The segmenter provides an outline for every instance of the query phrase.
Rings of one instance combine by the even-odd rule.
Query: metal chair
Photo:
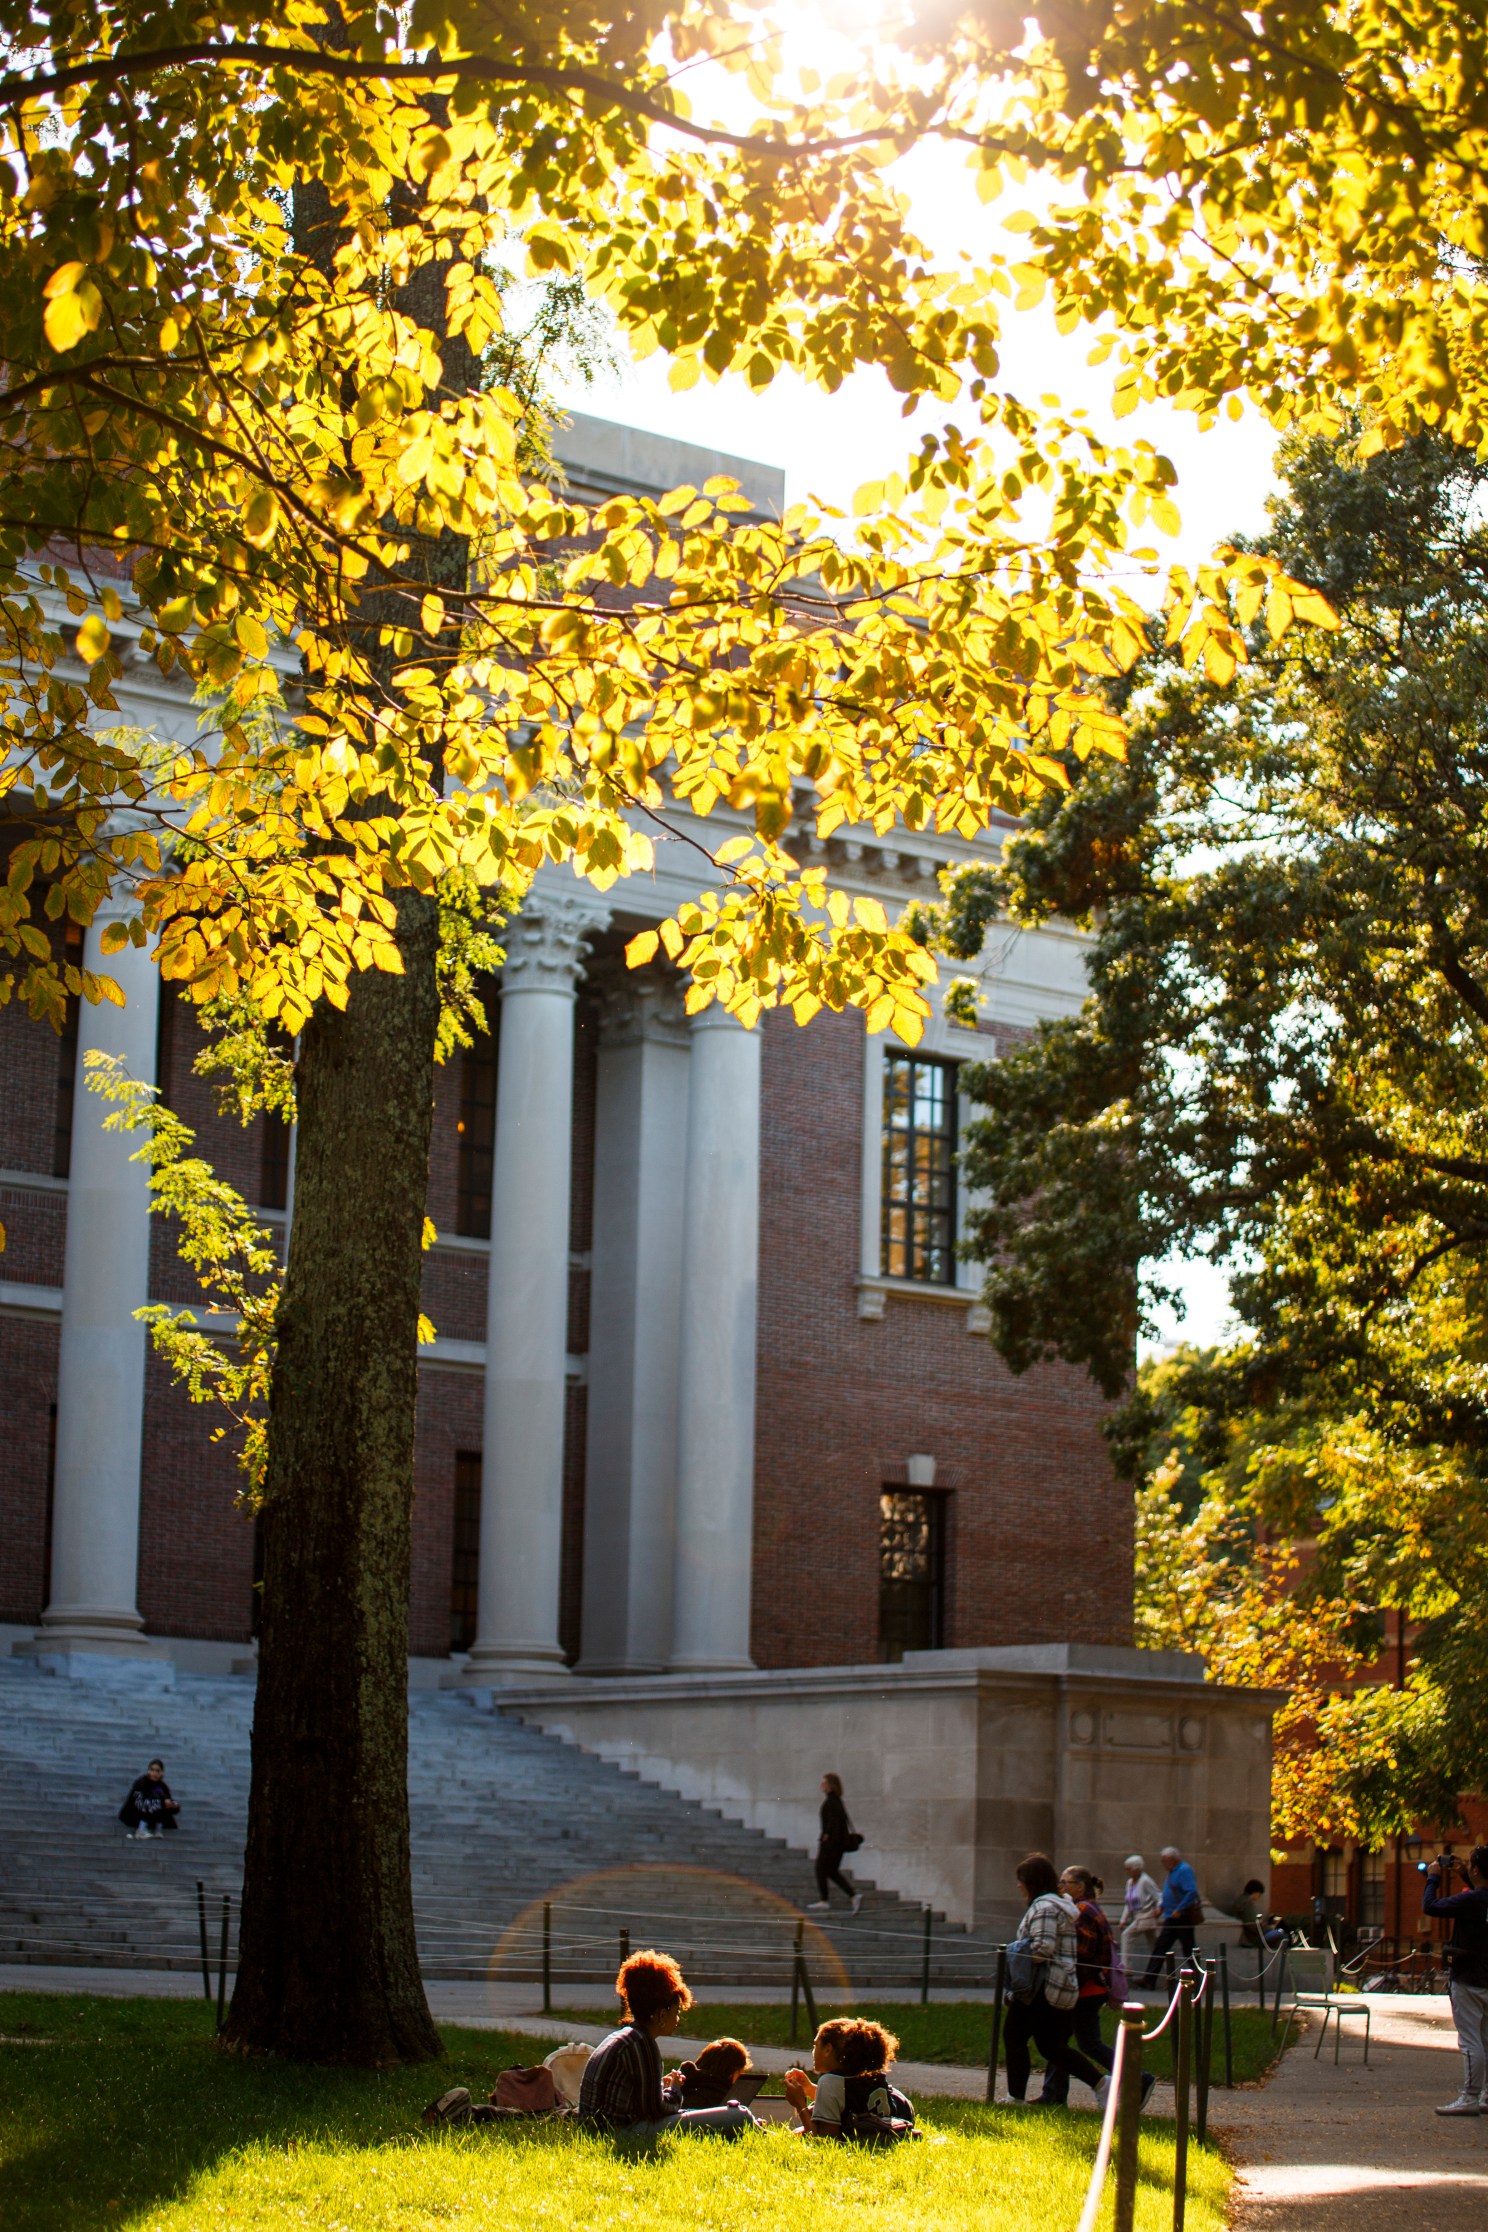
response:
[[[1371,2009],[1365,1996],[1357,1994],[1337,1994],[1333,1989],[1334,1957],[1330,1951],[1296,1947],[1287,1949],[1283,1990],[1289,1984],[1291,1995],[1289,2012],[1321,2012],[1323,2019],[1314,2049],[1314,2059],[1319,2057],[1330,2021],[1334,2023],[1334,2061],[1338,2064],[1344,2017],[1362,2015],[1364,2022],[1364,2064],[1368,2066],[1371,2037]]]

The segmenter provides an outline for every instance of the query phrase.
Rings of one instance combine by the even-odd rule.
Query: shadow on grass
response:
[[[331,2133],[347,2148],[381,2145],[418,2131],[422,2106],[451,2084],[466,2084],[478,2098],[491,2090],[500,2069],[551,2050],[549,2044],[502,2032],[445,2029],[446,2058],[435,2064],[387,2072],[326,2068],[281,2061],[246,2061],[220,2053],[215,2044],[215,2013],[203,2002],[116,2000],[19,1993],[0,1995],[0,2037],[24,2042],[0,2045],[0,2224],[20,2232],[90,2232],[183,2194],[192,2180],[240,2147],[260,2141],[286,2147]]]

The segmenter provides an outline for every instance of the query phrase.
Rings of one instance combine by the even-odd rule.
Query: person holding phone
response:
[[[1445,1952],[1450,1972],[1449,1999],[1464,2066],[1462,2089],[1457,2099],[1435,2109],[1439,2116],[1476,2116],[1488,2111],[1488,1844],[1475,1847],[1465,1863],[1445,1853],[1425,1866],[1423,1913],[1435,1919],[1451,1919],[1452,1935]],[[1453,1879],[1460,1874],[1464,1887],[1453,1893]]]

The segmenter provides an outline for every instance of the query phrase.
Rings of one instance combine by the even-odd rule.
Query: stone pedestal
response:
[[[1266,1876],[1270,1834],[1271,1717],[1280,1696],[1209,1685],[1196,1658],[1107,1647],[1056,1644],[1003,1649],[909,1653],[901,1665],[794,1669],[570,1684],[561,1694],[508,1693],[505,1708],[652,1782],[810,1852],[816,1844],[821,1774],[837,1771],[864,1848],[850,1865],[872,1881],[970,1926],[1006,1931],[1022,1909],[1013,1870],[1032,1849],[1093,1867],[1118,1898],[1125,1854],[1177,1844],[1194,1864],[1207,1910],[1215,1917],[1253,1875]]]

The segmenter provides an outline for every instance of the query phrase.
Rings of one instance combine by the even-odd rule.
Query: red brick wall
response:
[[[137,1605],[150,1632],[187,1637],[248,1642],[252,1629],[253,1521],[237,1502],[242,1479],[231,1444],[210,1438],[222,1415],[214,1406],[192,1404],[152,1348],[147,1361]]]
[[[8,1316],[0,1319],[0,1621],[33,1623],[43,1610],[47,1561],[47,1494],[52,1407],[56,1394],[58,1330],[55,1323]]]
[[[879,1322],[857,1316],[864,1058],[862,1019],[822,1013],[804,1031],[779,1013],[765,1019],[753,1652],[759,1665],[862,1663],[877,1658],[878,1498],[884,1485],[903,1485],[910,1453],[937,1458],[936,1488],[949,1491],[946,1644],[964,1646],[1055,1640],[1131,1642],[1131,1493],[1115,1482],[1099,1428],[1104,1406],[1082,1374],[1044,1367],[1015,1381],[984,1339],[967,1335],[964,1310],[891,1294]]]
[[[450,1649],[454,1503],[457,1452],[481,1449],[483,1384],[480,1373],[422,1365],[420,1370],[416,1436],[409,1647],[415,1655],[443,1657]]]

